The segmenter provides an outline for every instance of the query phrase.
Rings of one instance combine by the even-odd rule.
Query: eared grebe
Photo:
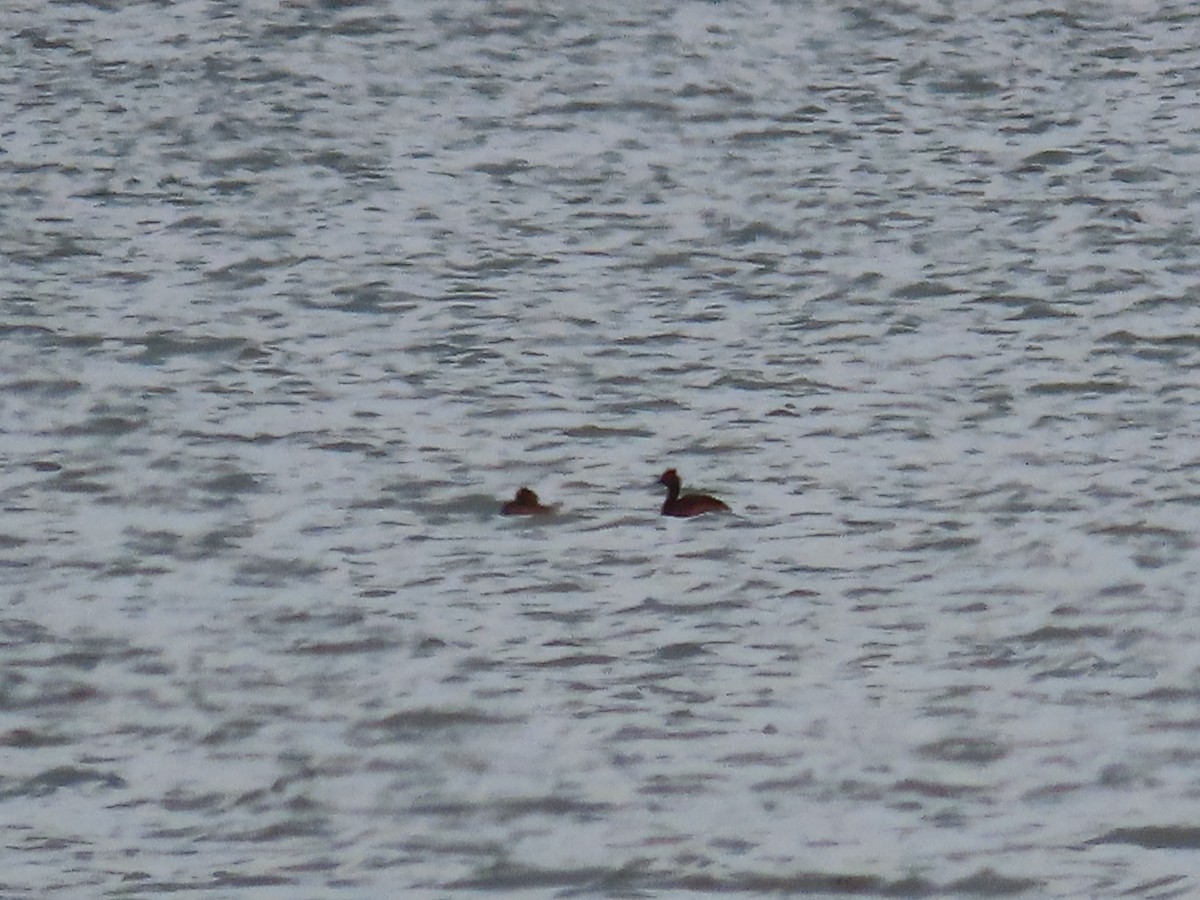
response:
[[[730,512],[729,507],[717,498],[703,494],[687,494],[680,497],[681,479],[674,468],[664,471],[658,482],[668,487],[668,495],[662,506],[662,514],[667,516],[682,517],[690,517],[709,512]]]
[[[544,515],[553,513],[555,508],[551,506],[542,505],[536,493],[526,487],[522,487],[516,492],[514,499],[504,504],[501,511],[503,515]]]

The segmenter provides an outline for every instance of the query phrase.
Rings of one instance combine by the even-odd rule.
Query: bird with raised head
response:
[[[662,515],[678,517],[690,517],[709,512],[729,512],[730,508],[722,501],[710,495],[704,494],[681,494],[682,482],[676,470],[672,468],[665,471],[658,482],[668,488],[668,494],[661,508]]]

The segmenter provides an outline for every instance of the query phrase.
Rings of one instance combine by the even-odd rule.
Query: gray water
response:
[[[1199,16],[1191,3],[1013,2],[514,4],[496,3],[191,3],[6,3],[0,55],[0,499],[0,797],[2,897],[148,897],[745,896],[1182,897],[1200,893],[1200,578],[1195,537],[1200,516]],[[734,515],[665,520],[656,478],[668,466],[729,502]],[[547,521],[502,519],[497,507],[524,484],[561,509]]]

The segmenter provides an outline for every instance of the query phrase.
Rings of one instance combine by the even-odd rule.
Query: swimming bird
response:
[[[722,501],[712,496],[704,494],[690,494],[680,495],[682,483],[676,469],[672,468],[665,471],[658,481],[668,488],[668,495],[661,509],[662,515],[678,517],[690,517],[709,512],[729,512],[730,508]]]
[[[516,492],[514,499],[504,504],[501,510],[503,515],[544,515],[554,513],[555,507],[541,504],[536,493],[527,487],[522,487]]]

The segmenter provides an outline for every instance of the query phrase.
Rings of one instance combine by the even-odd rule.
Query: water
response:
[[[2,521],[0,525],[3,896],[434,897],[497,892],[534,896],[1191,896],[1200,885],[1195,736],[1200,729],[1196,532],[1200,485],[1197,367],[1197,15],[1188,4],[681,3],[520,5],[462,1],[439,4],[8,4],[0,63]],[[731,503],[735,516],[665,521],[655,480],[666,466]],[[523,483],[563,508],[551,521],[510,521],[495,511]]]

